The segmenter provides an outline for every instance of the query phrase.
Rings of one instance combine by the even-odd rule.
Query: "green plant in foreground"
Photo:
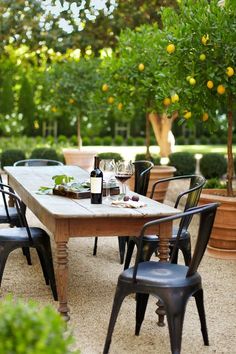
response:
[[[38,305],[33,302],[24,302],[21,300],[14,300],[10,297],[9,297],[0,302],[0,353],[9,354],[79,354],[80,350],[72,351],[68,348],[73,342],[72,334],[66,334],[66,324],[60,315],[49,305],[39,309]]]

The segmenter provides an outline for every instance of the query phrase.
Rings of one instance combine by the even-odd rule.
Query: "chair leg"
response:
[[[32,265],[31,257],[30,252],[30,251],[29,247],[23,247],[22,250],[24,256],[26,257],[28,265]]]
[[[129,267],[131,260],[135,244],[135,242],[133,238],[131,237],[129,237],[128,245],[127,250],[125,261],[124,268],[125,271]]]
[[[195,299],[201,325],[201,330],[203,338],[204,344],[204,345],[209,346],[208,331],[207,332],[206,319],[204,306],[203,291],[204,290],[200,289],[193,295]]]
[[[112,336],[115,325],[121,306],[124,299],[127,294],[118,286],[117,286],[113,304],[112,310],[109,323],[107,334],[103,351],[103,354],[107,354],[109,351]]]
[[[138,336],[140,332],[141,326],[144,319],[145,314],[148,301],[149,297],[149,294],[145,294],[137,293],[136,296],[136,320],[135,335]]]
[[[94,245],[93,252],[93,256],[96,256],[97,252],[97,247],[98,237],[95,237]]]
[[[2,279],[5,267],[6,262],[9,255],[13,249],[7,248],[2,245],[1,244],[0,251],[0,287],[1,285]]]
[[[43,244],[37,245],[37,250],[41,253],[42,259],[42,260],[44,263],[44,269],[46,270],[49,280],[54,299],[56,302],[58,299],[55,276],[54,272],[52,256],[50,242],[50,240],[44,237]]]
[[[128,237],[124,237],[118,236],[119,253],[120,255],[120,264],[123,264],[124,260],[125,250],[126,244],[128,241]]]
[[[171,353],[174,354],[180,354],[181,350],[182,334],[183,325],[185,310],[186,305],[187,304],[182,301],[178,302],[177,300],[174,305],[174,309],[172,305],[170,308],[165,302],[166,307],[165,305],[170,338],[171,348]]]
[[[40,262],[44,277],[46,285],[49,285],[49,279],[46,267],[45,266],[44,260],[40,250],[36,248],[36,249]]]

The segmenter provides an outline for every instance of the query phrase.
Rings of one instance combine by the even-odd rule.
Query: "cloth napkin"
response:
[[[122,208],[138,208],[146,206],[146,204],[144,202],[140,201],[135,201],[131,200],[127,201],[119,200],[115,200],[111,202],[112,206],[114,206]]]

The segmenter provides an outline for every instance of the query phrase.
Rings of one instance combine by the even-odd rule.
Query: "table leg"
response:
[[[62,314],[66,321],[70,320],[69,312],[69,308],[67,304],[67,300],[68,280],[68,256],[67,241],[56,241],[57,264],[56,273],[57,288],[58,294],[59,306],[58,311]]]
[[[172,231],[172,223],[167,223],[163,224],[160,224],[159,239],[159,251],[158,256],[160,260],[160,262],[164,262],[168,261],[169,257],[169,238],[171,237]],[[157,308],[156,312],[158,316],[158,326],[162,327],[165,326],[164,320],[165,312],[164,307],[160,299],[157,303],[158,308]]]

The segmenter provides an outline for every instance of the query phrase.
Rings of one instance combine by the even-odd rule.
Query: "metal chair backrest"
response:
[[[2,196],[5,212],[9,223],[11,222],[11,218],[9,213],[8,206],[5,194],[3,193],[2,192]],[[14,191],[10,186],[3,183],[1,175],[0,176],[0,189],[2,190],[6,190],[4,189],[8,188],[6,189],[12,193],[14,193]]]
[[[1,192],[4,200],[4,197],[6,201],[6,196],[10,196],[11,197],[13,201],[18,214],[19,222],[20,220],[21,227],[25,227],[28,235],[29,239],[32,240],[32,238],[30,230],[25,214],[24,209],[25,211],[25,207],[23,203],[20,198],[16,195],[10,186],[0,183],[0,194]],[[2,188],[6,187],[9,188],[9,191],[8,191]]]
[[[185,196],[187,197],[184,206],[183,210],[185,211],[196,206],[198,203],[201,193],[201,192],[206,181],[204,177],[200,175],[185,175],[181,176],[176,176],[168,178],[162,179],[154,183],[151,194],[151,198],[153,196],[155,188],[158,184],[163,183],[169,181],[178,181],[189,180],[189,187],[182,192],[178,195],[174,205],[175,208],[178,208],[180,203],[184,198]],[[183,229],[187,230],[192,218],[192,216],[187,217],[189,218],[185,218],[185,224]]]
[[[147,191],[150,177],[150,172],[154,165],[152,162],[144,160],[134,161],[133,163],[135,167],[135,182],[134,191],[139,194],[146,196]]]
[[[25,160],[20,160],[15,162],[13,166],[51,166],[56,165],[61,166],[64,164],[61,162],[56,160],[42,159],[27,159]]]
[[[209,240],[213,225],[217,208],[221,203],[213,203],[205,205],[199,206],[190,209],[182,213],[177,214],[173,216],[166,217],[146,223],[143,227],[141,231],[140,235],[138,239],[138,251],[136,256],[135,265],[133,271],[133,279],[136,283],[136,277],[141,256],[143,246],[142,245],[142,241],[145,234],[148,234],[148,229],[157,226],[157,234],[158,230],[159,224],[180,219],[180,224],[173,252],[174,253],[178,246],[178,240],[185,224],[185,218],[192,217],[197,214],[200,214],[200,218],[197,238],[194,249],[193,254],[186,277],[192,276],[197,270],[205,251],[207,244]]]

